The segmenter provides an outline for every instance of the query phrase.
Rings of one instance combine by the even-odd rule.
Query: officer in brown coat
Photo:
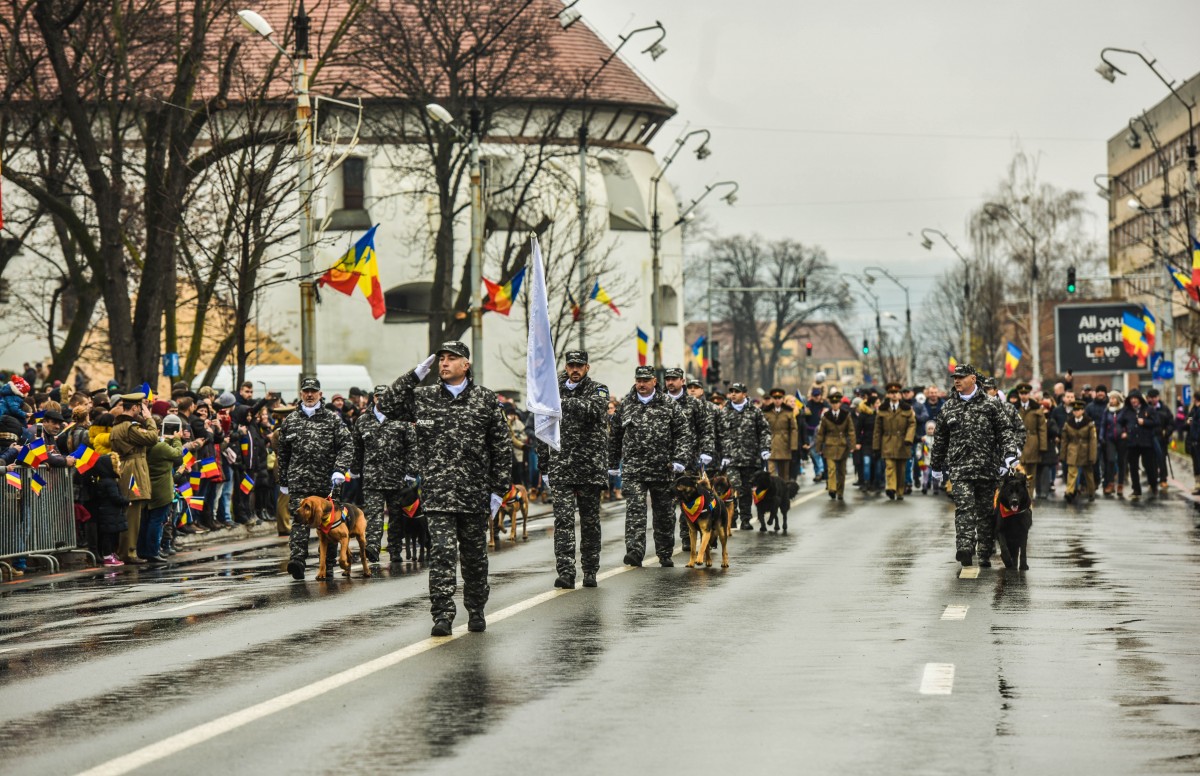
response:
[[[1086,403],[1082,401],[1075,401],[1072,406],[1072,415],[1064,425],[1062,433],[1062,446],[1061,457],[1067,469],[1066,486],[1066,500],[1071,503],[1076,496],[1078,479],[1083,478],[1083,492],[1089,500],[1094,500],[1096,485],[1094,467],[1097,457],[1097,432],[1094,422],[1085,413]]]
[[[829,395],[830,409],[821,414],[816,433],[816,449],[825,459],[827,466],[827,490],[831,499],[843,500],[845,482],[846,460],[855,445],[854,441],[855,429],[850,413],[842,403],[842,395],[835,389]]]
[[[872,447],[885,462],[885,492],[889,499],[903,500],[904,482],[906,462],[911,455],[916,432],[916,420],[914,411],[910,405],[901,399],[901,384],[894,382],[886,384],[886,397],[877,410]]]
[[[790,463],[800,443],[797,422],[793,411],[784,404],[785,392],[779,388],[773,388],[769,395],[769,403],[764,403],[763,413],[771,434],[770,455],[768,462],[772,474],[786,480],[790,480]]]
[[[1048,429],[1046,416],[1039,403],[1031,400],[1031,387],[1027,382],[1017,386],[1018,398],[1017,410],[1026,429],[1026,439],[1021,458],[1021,462],[1026,472],[1030,498],[1034,499],[1039,466],[1048,449]]]
[[[120,535],[118,555],[125,563],[140,564],[147,562],[136,555],[137,538],[144,510],[151,497],[151,482],[146,454],[148,449],[159,442],[159,431],[148,409],[145,393],[133,393],[120,396],[122,413],[116,417],[111,434],[112,449],[120,458],[118,481],[122,496],[130,502],[126,512],[127,529]]]

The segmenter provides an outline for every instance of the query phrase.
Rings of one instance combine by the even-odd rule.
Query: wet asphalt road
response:
[[[983,570],[977,579],[960,578],[953,558],[952,513],[947,499],[916,495],[899,504],[853,494],[839,506],[808,484],[792,513],[789,536],[735,532],[729,570],[672,568],[622,569],[622,513],[606,509],[601,587],[554,594],[552,548],[544,519],[525,541],[492,554],[488,633],[467,634],[462,609],[453,640],[430,640],[424,569],[409,563],[368,580],[295,583],[283,573],[284,548],[277,543],[163,571],[104,574],[39,586],[0,588],[0,773],[74,773],[108,763],[110,772],[175,773],[602,773],[643,768],[656,772],[969,773],[1194,773],[1200,770],[1200,524],[1191,504],[1177,498],[1136,504],[1103,500],[1078,508],[1055,501],[1037,505],[1028,573]],[[165,740],[174,744],[160,760],[144,748]],[[311,699],[285,695],[315,686]]]

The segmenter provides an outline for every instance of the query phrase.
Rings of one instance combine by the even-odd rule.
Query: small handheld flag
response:
[[[198,511],[202,511],[204,507],[204,498],[193,497],[186,500],[190,509]]]
[[[484,278],[482,280],[486,288],[486,294],[482,304],[482,309],[494,311],[506,316],[510,314],[514,301],[519,293],[527,267],[523,267],[504,284],[497,284]]]
[[[707,367],[706,349],[706,335],[701,335],[691,346],[693,356],[700,374],[703,375]]]
[[[95,450],[86,444],[82,444],[79,448],[74,451],[71,456],[75,458],[75,467],[80,474],[86,473],[94,466],[99,457]]]
[[[195,458],[191,451],[188,451],[183,454],[182,461],[182,465],[187,468],[191,469],[195,462]]]
[[[249,455],[250,451],[250,446],[248,440],[243,440],[240,444],[240,451],[243,456]]]
[[[131,473],[128,484],[128,490],[131,494],[140,498],[142,495],[136,481],[136,475]]]
[[[176,490],[182,498],[186,499],[190,498],[195,494],[190,483],[185,483],[176,487]]]
[[[193,490],[198,490],[201,484],[202,478],[199,474],[194,473],[189,476],[189,484]]]
[[[36,472],[30,472],[30,488],[35,494],[40,496],[41,492],[47,485],[46,481],[39,476]]]
[[[250,478],[249,475],[244,475],[239,485],[239,490],[244,494],[249,494],[253,489],[255,484],[253,479]]]
[[[645,366],[647,362],[648,352],[648,343],[649,341],[648,334],[639,328],[636,328],[638,362],[639,366]]]
[[[19,490],[22,490],[22,484],[21,477],[16,471],[7,471],[5,477],[7,484]]]
[[[22,459],[25,464],[31,467],[35,468],[39,466],[49,458],[43,439],[39,438],[27,446],[23,455]]]
[[[220,473],[220,470],[215,458],[206,458],[201,463],[201,478],[210,479],[218,477]]]
[[[149,383],[147,382],[143,382],[140,387],[140,391],[145,394],[147,402],[152,404],[155,400],[155,395]]]

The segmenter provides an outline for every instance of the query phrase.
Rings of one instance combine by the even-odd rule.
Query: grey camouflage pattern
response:
[[[576,551],[575,518],[577,509],[579,514],[580,564],[584,573],[595,573],[599,571],[601,543],[600,500],[600,486],[588,485],[577,487],[559,485],[553,478],[551,491],[554,519],[554,545],[557,574],[574,580]]]
[[[457,614],[453,597],[457,586],[456,569],[461,563],[464,606],[469,614],[483,612],[489,597],[487,542],[487,513],[456,513],[427,511],[431,539],[429,585],[432,617],[435,621],[443,618],[452,622]]]
[[[655,551],[659,559],[669,557],[674,552],[674,541],[672,531],[674,517],[673,508],[672,487],[666,482],[623,481],[626,504],[625,536],[626,552],[644,560],[646,550],[647,492],[650,500]]]
[[[672,462],[687,466],[689,462],[688,453],[692,447],[691,431],[683,414],[676,403],[670,400],[661,392],[657,392],[649,402],[643,403],[632,389],[618,406],[611,419],[609,442],[609,469],[621,469],[623,482],[665,482],[673,479]]]
[[[354,450],[349,430],[338,415],[321,406],[309,417],[301,410],[294,411],[285,417],[278,430],[275,447],[277,454],[276,472],[279,485],[288,488],[289,494],[315,495],[328,496],[331,490],[331,476],[335,471],[350,472],[353,461]]]
[[[405,476],[415,472],[415,433],[410,423],[385,417],[385,421],[381,423],[369,407],[363,414],[356,418],[350,430],[354,448],[352,471],[362,479],[364,489],[391,490],[403,487]]]
[[[607,486],[607,442],[609,389],[586,375],[574,389],[567,389],[565,372],[559,377],[559,387],[562,410],[560,433],[561,450],[555,451],[539,440],[536,446],[542,473],[548,476],[553,486],[557,487],[559,483],[576,486],[583,485]]]
[[[732,467],[760,467],[762,460],[761,453],[770,450],[771,436],[770,430],[762,411],[747,399],[745,406],[742,411],[736,410],[730,401],[721,409],[722,429],[722,456],[731,460]]]
[[[971,399],[966,402],[956,395],[948,399],[938,417],[931,457],[931,465],[934,471],[948,472],[952,481],[973,480],[995,483],[999,476],[999,468],[1007,458],[1020,456],[1025,437],[1017,433],[1004,409],[980,388]]]
[[[952,484],[952,497],[955,503],[956,551],[966,550],[975,553],[978,549],[978,558],[983,559],[991,558],[994,548],[994,507],[993,503],[996,487],[996,480],[965,480],[955,479]]]
[[[703,402],[689,395],[685,391],[678,397],[673,397],[666,393],[667,398],[678,405],[689,427],[691,444],[689,448],[686,463],[689,468],[698,468],[698,458],[701,453],[714,457],[715,439],[714,418],[706,409]]]

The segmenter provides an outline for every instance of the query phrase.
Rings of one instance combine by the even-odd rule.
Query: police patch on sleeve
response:
[[[609,397],[609,391],[607,387],[603,385],[598,384],[596,388],[596,395],[605,397]]]

